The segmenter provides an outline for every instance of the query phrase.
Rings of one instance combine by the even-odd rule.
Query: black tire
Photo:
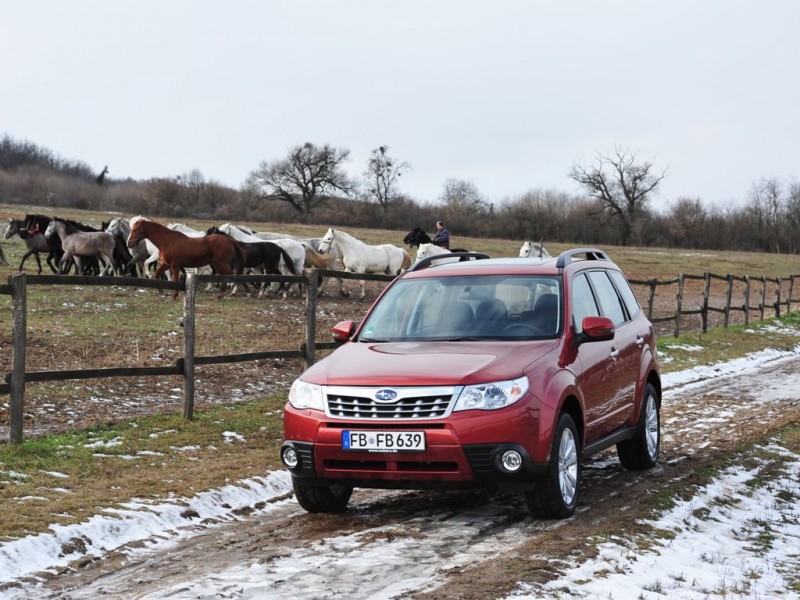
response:
[[[636,433],[634,438],[621,442],[617,446],[617,452],[621,463],[627,470],[641,470],[651,468],[657,464],[660,446],[660,414],[658,393],[653,385],[648,382],[644,391]]]
[[[333,483],[327,486],[318,486],[306,485],[293,478],[293,487],[296,499],[303,509],[309,512],[316,513],[332,513],[344,511],[352,494],[352,487],[348,485],[339,483]]]
[[[534,517],[558,519],[572,516],[576,509],[580,492],[581,463],[580,458],[580,441],[575,423],[569,414],[563,412],[559,418],[555,432],[549,465],[544,479],[538,482],[534,490],[525,494],[526,503],[529,511]]]

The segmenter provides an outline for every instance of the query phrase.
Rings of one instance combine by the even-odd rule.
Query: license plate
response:
[[[354,431],[344,430],[342,434],[342,448],[346,450],[356,450],[378,452],[424,451],[426,447],[425,433],[420,431],[408,432]]]

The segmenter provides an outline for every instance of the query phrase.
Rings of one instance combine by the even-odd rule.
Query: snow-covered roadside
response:
[[[165,546],[207,530],[209,522],[221,524],[235,520],[242,509],[256,507],[256,514],[266,513],[289,501],[269,502],[286,494],[291,490],[291,482],[286,472],[276,472],[264,477],[250,479],[191,497],[154,504],[137,500],[118,510],[109,510],[83,523],[70,526],[50,526],[51,532],[0,544],[0,583],[13,581],[43,571],[54,572],[77,559],[100,556],[127,545],[125,552],[140,552]],[[664,376],[665,397],[677,390],[716,378],[743,375],[800,355],[800,345],[790,351],[765,350],[740,359],[708,367],[700,367]],[[145,549],[127,550],[133,542],[142,542]],[[608,597],[610,587],[605,587],[604,597]],[[625,598],[629,596],[615,594],[614,598]],[[695,564],[699,560],[686,554]]]
[[[101,556],[122,546],[135,542],[151,540],[150,545],[173,543],[180,539],[191,536],[201,522],[205,528],[209,522],[222,523],[235,519],[240,510],[257,506],[257,513],[267,513],[289,500],[275,502],[271,501],[291,492],[291,481],[288,472],[272,472],[266,477],[256,477],[217,489],[207,491],[188,498],[176,498],[168,502],[131,501],[121,509],[108,509],[86,521],[72,525],[50,525],[51,532],[21,538],[0,545],[0,583],[11,581],[40,572],[53,572],[77,559]]]
[[[752,485],[759,477],[759,469],[730,468],[723,472],[689,501],[680,501],[657,520],[644,522],[653,530],[643,550],[639,538],[616,538],[600,544],[597,557],[579,564],[565,565],[562,576],[544,586],[521,585],[507,600],[539,600],[543,598],[567,598],[629,600],[665,598],[689,600],[717,597],[729,600],[749,600],[755,598],[800,599],[800,469],[800,455],[789,453],[783,448],[774,446],[757,450],[782,454],[786,460],[783,476]]]

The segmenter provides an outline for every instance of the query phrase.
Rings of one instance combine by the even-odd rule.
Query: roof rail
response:
[[[562,252],[557,259],[556,267],[561,269],[571,262],[574,256],[579,255],[585,255],[587,260],[611,260],[607,254],[602,250],[591,248],[577,248]]]
[[[475,252],[453,252],[449,254],[442,254],[427,256],[414,263],[407,270],[408,273],[430,267],[432,262],[436,260],[455,258],[460,258],[459,262],[470,259],[487,259],[491,257],[487,254]]]

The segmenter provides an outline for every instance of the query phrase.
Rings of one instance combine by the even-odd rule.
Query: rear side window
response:
[[[589,271],[588,276],[597,295],[603,316],[610,318],[616,327],[627,321],[620,298],[606,271]]]
[[[590,316],[601,316],[596,304],[592,290],[584,274],[580,274],[573,279],[572,288],[572,306],[574,326],[577,333],[582,333],[582,323],[584,318]]]
[[[637,315],[641,309],[638,301],[629,284],[621,272],[615,271],[609,271],[610,276],[620,294],[630,316],[633,317]]]

